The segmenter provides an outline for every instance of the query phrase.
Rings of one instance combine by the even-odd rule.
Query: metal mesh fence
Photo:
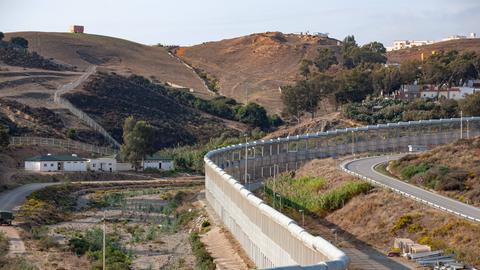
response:
[[[27,145],[40,146],[57,147],[64,148],[68,150],[77,151],[82,151],[100,154],[101,155],[109,155],[116,154],[118,151],[109,147],[106,147],[89,144],[71,140],[58,139],[54,138],[30,137],[10,137],[10,145]]]
[[[309,265],[316,264],[315,269],[325,269],[326,264],[331,269],[346,269],[349,260],[342,252],[322,238],[312,236],[292,220],[264,203],[246,188],[278,173],[296,169],[306,162],[313,159],[365,153],[374,153],[403,152],[408,151],[408,145],[432,146],[449,143],[462,138],[468,138],[480,135],[480,117],[403,122],[356,128],[350,128],[291,137],[257,141],[226,147],[209,152],[205,157],[206,187],[206,197],[219,216],[259,268],[276,267],[290,265]]]

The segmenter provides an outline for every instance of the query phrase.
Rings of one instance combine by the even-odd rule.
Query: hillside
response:
[[[474,51],[480,54],[480,39],[465,39],[461,40],[452,40],[419,47],[393,51],[387,53],[388,60],[391,62],[401,63],[406,60],[421,60],[421,55],[423,52],[425,57],[432,54],[432,51],[441,51],[439,50],[447,51],[456,50],[460,52],[469,51]]]
[[[170,82],[180,86],[194,89],[195,93],[206,98],[212,96],[208,92],[200,78],[195,73],[169,54],[164,48],[153,46],[148,46],[117,38],[88,34],[55,33],[45,32],[14,32],[5,34],[6,39],[16,36],[20,36],[26,38],[29,42],[29,49],[48,59],[53,58],[57,63],[76,67],[83,69],[90,65],[100,65],[99,70],[103,70],[112,71],[121,74],[139,74],[154,80],[158,80],[164,82]]]
[[[441,193],[464,202],[472,203],[480,207],[480,137],[475,137],[477,138],[460,140],[454,143],[437,147],[428,151],[413,155],[408,155],[397,161],[392,161],[389,166],[389,170],[398,177],[406,181]]]
[[[318,48],[329,47],[338,50],[337,40],[308,35],[284,34],[277,32],[267,32],[213,42],[209,42],[189,47],[183,47],[176,50],[176,54],[192,66],[201,70],[218,81],[219,93],[225,96],[234,98],[241,102],[245,102],[248,90],[248,100],[258,103],[266,108],[271,113],[281,113],[282,105],[280,98],[279,87],[294,82],[298,77],[298,70],[300,62],[303,58],[312,58],[316,53]]]
[[[114,74],[101,73],[96,75],[85,84],[82,89],[63,96],[92,117],[101,125],[116,139],[121,143],[123,134],[122,125],[127,117],[132,116],[140,120],[146,120],[158,130],[154,147],[159,148],[199,142],[203,143],[208,142],[210,138],[218,136],[227,131],[234,131],[236,127],[230,128],[228,122],[184,105],[172,95],[168,95],[168,91],[163,85],[156,85],[138,76],[127,77]]]
[[[411,199],[402,197],[381,188],[375,188],[368,193],[355,196],[341,207],[321,218],[313,216],[305,217],[306,226],[309,231],[330,237],[330,241],[335,240],[330,230],[334,229],[338,234],[338,244],[348,252],[352,246],[357,249],[367,251],[372,247],[385,255],[393,246],[394,238],[409,238],[419,243],[431,245],[433,249],[442,249],[451,251],[458,259],[472,264],[478,267],[480,263],[480,244],[478,240],[480,236],[480,225],[454,216],[433,208],[418,203]],[[296,176],[300,179],[308,177],[320,177],[326,181],[321,191],[321,195],[339,189],[346,182],[352,180],[352,176],[338,170],[339,160],[329,159],[316,159],[308,162],[296,171]],[[290,211],[291,215],[300,223],[302,218],[297,211]],[[355,255],[352,259],[352,267],[355,268],[358,259]],[[363,264],[356,269],[365,269]]]

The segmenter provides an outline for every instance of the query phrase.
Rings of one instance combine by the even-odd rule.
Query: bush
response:
[[[190,236],[190,242],[192,249],[192,251],[196,258],[197,265],[197,269],[206,270],[212,270],[216,269],[216,265],[213,261],[213,257],[209,254],[204,245],[201,241],[200,238],[199,234],[194,232]]]
[[[344,203],[348,202],[352,198],[357,195],[368,191],[373,188],[369,183],[356,181],[351,181],[338,188],[332,190],[321,196],[319,202],[319,206],[321,209],[328,210],[332,211],[343,207]]]
[[[401,175],[403,179],[410,179],[414,176],[418,174],[423,173],[430,169],[430,165],[423,163],[419,165],[410,165],[401,170]]]
[[[405,228],[413,223],[413,217],[409,215],[401,215],[394,225],[392,229],[392,232],[396,232],[397,231]]]
[[[70,250],[79,256],[86,254],[88,258],[92,261],[92,269],[102,269],[102,265],[103,231],[98,228],[88,230],[84,235],[70,239],[69,244]],[[106,237],[106,264],[110,266],[113,269],[130,269],[131,257],[121,246],[117,235],[107,234]]]

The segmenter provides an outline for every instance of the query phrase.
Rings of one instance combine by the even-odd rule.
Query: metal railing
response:
[[[350,260],[343,252],[321,237],[315,237],[299,226],[291,219],[269,206],[246,188],[278,173],[297,169],[304,163],[312,159],[364,153],[406,152],[409,144],[430,146],[449,143],[461,138],[466,138],[480,135],[480,117],[461,118],[403,122],[336,130],[276,139],[255,141],[221,148],[209,152],[205,157],[205,171],[206,197],[208,202],[259,268],[290,267],[302,269],[307,267],[311,269],[347,269]]]
[[[366,181],[372,184],[392,191],[404,197],[412,199],[416,201],[437,209],[448,213],[453,214],[470,221],[479,222],[480,224],[480,219],[467,215],[461,213],[444,207],[428,201],[413,195],[389,186],[379,182],[371,178],[357,173],[348,169],[347,168],[348,164],[358,159],[352,160],[340,163],[341,170],[349,174]]]
[[[94,153],[102,155],[109,155],[116,154],[118,151],[109,147],[105,147],[96,145],[89,144],[77,141],[53,138],[31,137],[10,137],[10,145],[21,146],[19,145],[40,146],[57,147],[64,148],[68,150],[77,151],[82,151]]]

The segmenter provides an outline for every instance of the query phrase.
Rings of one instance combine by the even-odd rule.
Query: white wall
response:
[[[63,163],[63,171],[68,171],[72,172],[79,171],[87,171],[87,162],[85,161],[66,161],[64,162]]]
[[[143,168],[145,169],[150,168],[162,170],[171,170],[174,168],[173,163],[173,161],[152,161],[148,160],[143,162]]]
[[[88,160],[87,165],[88,169],[94,171],[105,171],[107,172],[112,171],[112,172],[117,170],[117,163],[115,159],[102,158],[100,159],[92,159]]]
[[[44,172],[48,172],[53,171],[51,172],[58,171],[58,162],[56,161],[41,161],[40,164],[40,171]]]
[[[41,166],[40,162],[36,161],[25,161],[25,170],[34,171],[40,171],[40,166]]]
[[[117,163],[116,166],[116,170],[119,171],[129,171],[134,170],[134,168],[132,164],[130,163]]]

